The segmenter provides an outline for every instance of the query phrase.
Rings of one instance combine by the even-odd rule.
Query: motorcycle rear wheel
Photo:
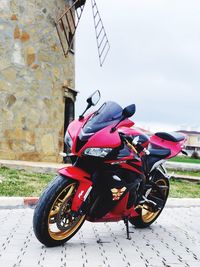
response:
[[[153,211],[151,207],[146,203],[142,204],[144,205],[140,205],[134,209],[138,210],[137,211],[139,215],[139,216],[132,218],[129,219],[130,223],[134,225],[137,228],[145,228],[149,226],[158,218],[162,211],[164,207],[168,197],[169,191],[169,180],[163,176],[156,176],[158,177],[154,178],[154,183],[162,188],[163,194],[163,199],[164,203],[163,207],[159,210],[157,211]],[[158,192],[155,191],[157,190],[152,190],[152,191],[150,194],[150,195],[155,196],[157,196]]]
[[[63,244],[67,241],[72,238],[81,227],[85,220],[85,215],[80,215],[76,216],[72,214],[71,208],[72,200],[76,191],[77,187],[77,182],[62,176],[57,176],[49,185],[43,193],[39,200],[34,212],[33,221],[33,226],[34,232],[38,240],[42,243],[48,247],[58,246]]]

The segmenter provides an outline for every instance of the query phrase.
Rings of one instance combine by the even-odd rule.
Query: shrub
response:
[[[199,153],[196,151],[194,151],[191,156],[191,158],[196,159],[200,159]]]

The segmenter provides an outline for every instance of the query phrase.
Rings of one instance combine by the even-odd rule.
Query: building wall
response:
[[[197,147],[197,148],[199,147],[200,149],[200,133],[198,134],[188,134],[188,136],[187,145],[190,146]]]
[[[198,152],[199,154],[200,152],[200,132],[196,131],[192,131],[180,130],[182,131],[178,131],[183,133],[187,136],[187,140],[185,144],[185,147],[189,156],[191,156],[194,151]]]
[[[66,1],[62,0],[1,0],[0,3],[0,159],[8,159],[38,161],[60,161],[58,153],[63,150],[64,104],[64,96],[67,92],[66,87],[74,88],[74,58],[73,54],[69,54],[67,58],[64,57],[61,48],[54,23],[54,20],[64,8]]]

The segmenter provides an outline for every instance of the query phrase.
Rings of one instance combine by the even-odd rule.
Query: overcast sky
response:
[[[91,5],[91,1],[87,0],[86,6],[78,29],[76,40],[76,90],[80,91],[76,104],[76,112],[80,113],[85,106],[85,100],[94,90],[99,89],[102,95],[101,102],[108,100],[116,101],[124,107],[135,102],[137,110],[135,116],[131,118],[139,124],[148,128],[163,124],[172,125],[175,130],[182,128],[193,127],[192,129],[200,130],[200,0],[194,0],[96,0],[111,45],[111,49],[105,62],[103,68],[99,67],[95,35],[93,24]]]

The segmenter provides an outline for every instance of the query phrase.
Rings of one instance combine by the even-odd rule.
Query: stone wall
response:
[[[63,85],[74,88],[74,56],[70,53],[66,59],[63,55],[54,23],[54,19],[58,16],[63,9],[67,1],[61,0],[1,0],[0,3],[0,159],[8,159],[38,161],[60,161],[58,155],[63,149],[64,102],[64,90]]]

